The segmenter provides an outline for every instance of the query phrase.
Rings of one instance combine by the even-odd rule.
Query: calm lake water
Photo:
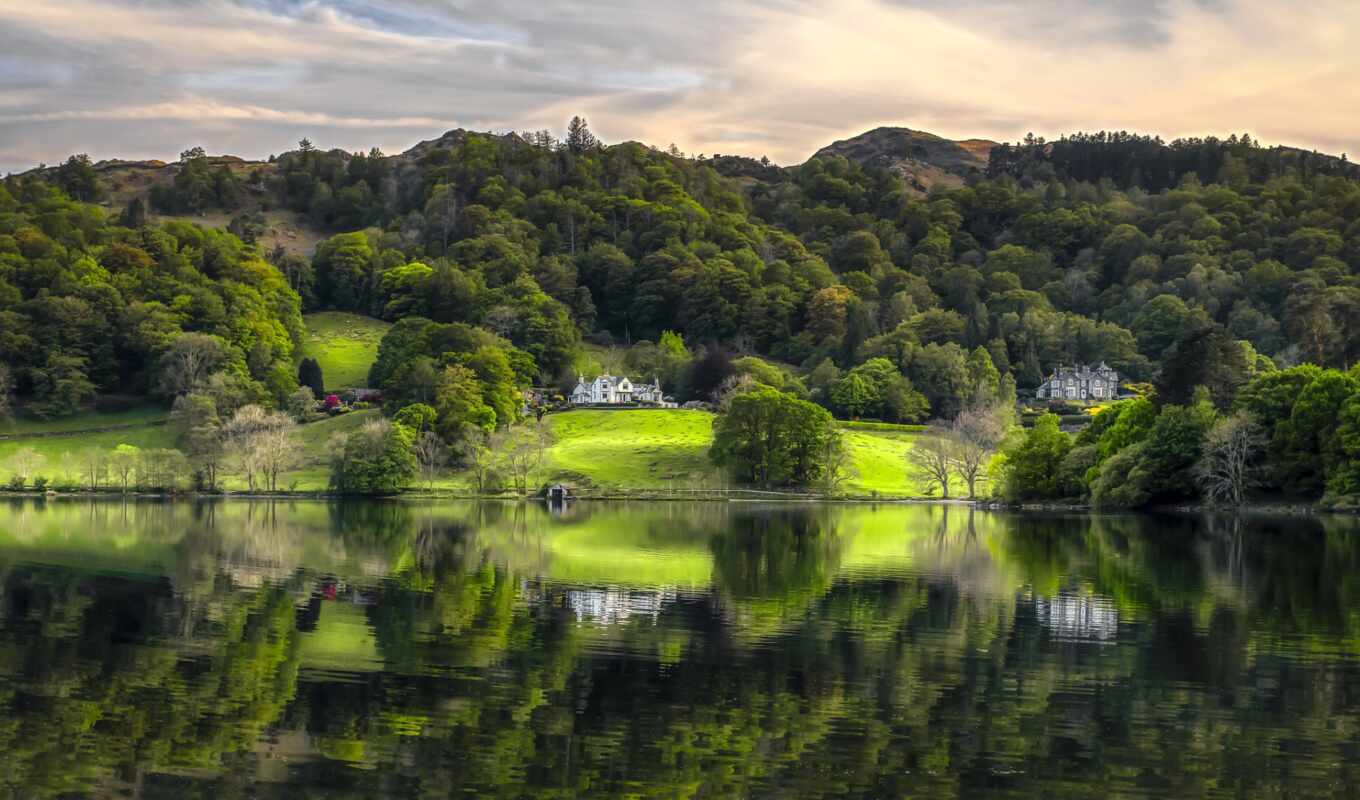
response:
[[[0,796],[280,797],[745,798],[1349,796],[1360,791],[1360,529],[1357,520],[1004,514],[941,506],[770,506],[747,504],[579,504],[560,514],[517,504],[0,502]]]

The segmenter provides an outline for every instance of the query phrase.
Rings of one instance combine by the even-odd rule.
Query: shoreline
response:
[[[1352,507],[1336,508],[1307,502],[1255,503],[1233,508],[1197,504],[1168,505],[1134,509],[1099,509],[1089,504],[1067,503],[1009,503],[992,499],[942,498],[899,496],[848,495],[840,496],[783,494],[773,497],[741,496],[745,494],[767,494],[759,490],[698,490],[688,493],[645,490],[616,490],[571,496],[566,502],[680,502],[772,504],[815,504],[838,505],[871,504],[961,506],[979,510],[1021,513],[1122,514],[1200,513],[1284,516],[1307,516],[1317,514],[1355,515],[1360,511]],[[342,502],[353,501],[481,501],[550,503],[544,495],[482,494],[416,490],[387,495],[346,495],[316,491],[294,492],[174,492],[98,490],[62,491],[0,490],[0,498],[51,500],[72,499],[117,499],[171,501],[235,500],[312,501]]]

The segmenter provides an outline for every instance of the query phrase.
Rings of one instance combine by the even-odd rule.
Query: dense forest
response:
[[[1105,361],[1163,418],[1168,407],[1265,414],[1240,395],[1279,370],[1324,368],[1354,394],[1350,368],[1360,351],[1360,186],[1354,166],[1341,159],[1258,145],[1248,137],[1172,142],[1124,134],[1098,134],[996,147],[987,174],[921,194],[892,172],[833,157],[785,169],[739,157],[691,158],[630,142],[606,147],[576,118],[562,142],[545,132],[503,136],[456,132],[397,156],[319,150],[306,141],[247,180],[195,150],[185,152],[173,182],[111,216],[90,202],[101,192],[87,158],[0,184],[0,352],[5,388],[35,414],[61,415],[107,393],[210,394],[232,404],[285,401],[296,390],[300,310],[350,310],[396,322],[369,379],[395,412],[402,402],[429,405],[450,443],[472,428],[504,427],[523,413],[511,397],[529,384],[567,388],[577,375],[601,369],[583,343],[620,347],[629,370],[657,375],[679,400],[723,401],[722,394],[765,386],[824,407],[837,417],[906,422],[955,419],[971,407],[1026,396],[1058,364]],[[310,260],[250,245],[254,214],[277,207],[297,211],[330,234]],[[239,211],[228,232],[157,220],[154,213]],[[1041,491],[1045,497],[1090,492],[1087,481]],[[1331,478],[1289,484],[1315,496]],[[1276,416],[1254,421],[1273,437]],[[1108,424],[1102,414],[1080,448]]]

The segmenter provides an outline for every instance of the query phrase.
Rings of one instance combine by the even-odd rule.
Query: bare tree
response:
[[[439,436],[432,431],[424,431],[417,435],[413,446],[413,450],[426,483],[427,490],[432,489],[433,481],[438,472],[448,461],[448,449]]]
[[[978,404],[965,409],[957,416],[950,428],[952,446],[950,456],[951,465],[967,486],[969,499],[977,497],[977,484],[987,480],[987,466],[1005,434],[1006,423],[1003,409],[990,404]]]
[[[289,434],[295,423],[284,413],[267,411],[256,404],[241,407],[221,429],[226,451],[245,480],[250,491],[256,491],[257,481],[262,481],[268,491],[276,491],[278,476],[296,463],[296,445]]]
[[[139,459],[139,448],[126,444],[120,444],[109,455],[107,461],[109,470],[119,481],[123,492],[126,493],[132,481]]]
[[[496,448],[503,454],[517,492],[522,496],[527,496],[530,483],[542,459],[545,442],[543,432],[527,427],[517,427],[509,430],[501,437]]]
[[[91,491],[97,491],[101,482],[107,475],[107,454],[104,450],[92,447],[84,450],[80,455],[80,460],[82,475]]]
[[[460,445],[463,456],[472,472],[479,494],[486,492],[491,477],[497,460],[496,452],[492,445],[492,437],[480,428],[469,427],[463,435]]]
[[[954,476],[954,455],[955,445],[951,431],[935,424],[930,431],[917,437],[905,456],[909,476],[924,483],[928,492],[938,485],[941,490],[942,498],[949,499],[950,486]]]
[[[27,482],[37,470],[41,469],[47,460],[45,456],[31,447],[22,447],[13,454],[8,461],[9,467],[14,476],[18,477]]]
[[[1195,469],[1196,479],[1206,499],[1213,504],[1241,505],[1251,489],[1259,485],[1259,468],[1256,462],[1265,446],[1265,436],[1256,420],[1248,412],[1238,412],[1217,421],[1207,434],[1202,449],[1202,455]]]
[[[252,438],[252,446],[256,451],[256,459],[266,483],[268,492],[277,491],[279,475],[295,466],[298,460],[298,449],[290,433],[295,426],[292,419],[283,414],[275,413],[270,416],[270,426],[256,433]]]

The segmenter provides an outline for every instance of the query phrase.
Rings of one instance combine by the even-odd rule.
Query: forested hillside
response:
[[[980,397],[1022,396],[1059,363],[1106,361],[1129,382],[1153,383],[1155,403],[1186,405],[1201,385],[1219,410],[1233,407],[1239,387],[1263,372],[1306,362],[1346,370],[1360,352],[1360,186],[1348,161],[1231,138],[1172,142],[1117,133],[993,147],[987,169],[923,191],[880,160],[826,155],[789,169],[734,156],[691,158],[633,143],[604,146],[578,118],[563,142],[548,134],[492,135],[456,131],[396,156],[316,150],[309,142],[238,179],[197,150],[185,153],[172,180],[110,215],[87,203],[102,195],[87,159],[9,179],[0,188],[0,354],[19,405],[44,416],[70,413],[102,392],[177,395],[215,381],[254,401],[282,402],[295,388],[301,310],[348,310],[394,322],[369,381],[400,401],[429,403],[450,439],[467,425],[496,427],[517,418],[516,387],[568,382],[601,366],[583,343],[619,346],[625,368],[660,378],[679,399],[705,399],[736,384],[765,384],[821,404],[837,415],[908,422],[953,417]],[[259,213],[292,210],[328,234],[310,259],[245,243],[235,234],[159,220],[158,213],[233,212],[231,228],[249,241]]]

